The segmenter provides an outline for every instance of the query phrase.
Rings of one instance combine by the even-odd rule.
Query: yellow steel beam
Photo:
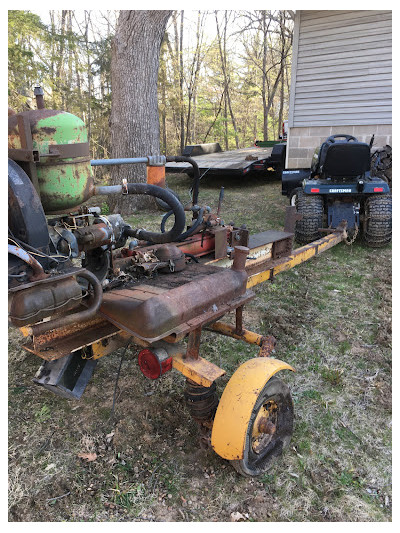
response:
[[[304,246],[294,250],[290,256],[282,258],[282,260],[278,262],[274,262],[274,265],[258,273],[249,276],[247,283],[247,288],[250,288],[258,284],[266,281],[279,273],[290,269],[329,249],[342,241],[344,237],[343,232],[336,232]]]
[[[120,347],[125,346],[131,335],[121,329],[119,332],[109,338],[97,341],[92,344],[92,359],[98,359],[111,353]],[[136,339],[132,339],[132,344],[137,344],[136,340],[140,340],[135,338]]]
[[[200,357],[196,359],[190,358],[185,358],[183,353],[178,353],[173,355],[173,367],[180,372],[186,377],[190,379],[196,383],[205,387],[210,387],[215,380],[225,374],[225,371],[212,363]]]

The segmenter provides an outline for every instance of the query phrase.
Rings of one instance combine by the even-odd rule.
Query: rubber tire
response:
[[[303,215],[302,220],[296,222],[295,229],[295,239],[298,244],[306,244],[321,238],[321,234],[317,230],[322,227],[324,214],[324,204],[323,197],[319,195],[307,195],[302,189],[298,191],[296,198],[296,204],[297,212]]]
[[[289,445],[293,431],[293,424],[294,414],[293,403],[288,386],[283,381],[273,376],[266,384],[258,396],[253,408],[246,433],[244,455],[243,459],[230,461],[232,465],[239,474],[248,477],[253,477],[261,475],[269,469],[275,461]],[[253,424],[260,409],[268,400],[272,400],[278,405],[278,411],[277,428],[272,440],[266,447],[266,455],[260,460],[260,456],[253,451],[251,445],[251,437],[253,429]]]
[[[157,204],[158,207],[163,211],[170,211],[171,208],[170,207],[167,203],[160,199],[156,197],[155,200]],[[178,194],[174,191],[168,187],[165,188],[172,194],[182,203]]]
[[[392,197],[388,194],[383,195],[369,196],[364,203],[364,220],[363,235],[366,245],[373,248],[379,248],[385,246],[391,242],[392,236]]]

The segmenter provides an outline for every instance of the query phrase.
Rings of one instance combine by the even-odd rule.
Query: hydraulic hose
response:
[[[158,244],[162,244],[175,241],[181,235],[185,227],[186,221],[184,209],[180,201],[169,191],[161,187],[144,183],[128,183],[124,185],[110,186],[99,186],[95,188],[95,194],[107,195],[126,192],[129,194],[135,194],[152,196],[160,199],[167,203],[175,217],[174,225],[168,232],[162,233],[151,232],[144,229],[133,229],[126,226],[123,233],[127,236],[149,241]]]
[[[149,241],[153,243],[162,244],[175,241],[182,233],[185,227],[186,219],[184,209],[179,200],[169,191],[160,187],[154,185],[138,183],[129,183],[126,185],[128,194],[140,194],[152,196],[160,199],[167,203],[171,209],[175,217],[174,225],[168,232],[162,233],[151,232],[143,229],[128,229],[124,231],[127,236]]]
[[[185,232],[180,235],[176,240],[178,241],[182,241],[186,238],[194,234],[195,232],[203,222],[204,207],[202,207],[198,213],[198,217],[195,221],[193,225]]]
[[[199,211],[198,216],[193,225],[185,232],[180,235],[175,241],[182,241],[186,238],[194,234],[195,232],[203,222],[203,216],[205,209],[203,206]],[[166,213],[162,219],[161,224],[161,230],[163,234],[165,231],[165,226],[166,222],[173,212],[169,211],[170,212]]]
[[[192,198],[192,205],[196,205],[198,202],[199,187],[200,177],[200,173],[199,168],[197,162],[193,159],[189,157],[185,156],[167,156],[166,159],[167,162],[186,162],[192,165],[193,169],[193,175]]]

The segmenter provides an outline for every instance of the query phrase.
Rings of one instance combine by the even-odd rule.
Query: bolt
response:
[[[268,417],[265,417],[261,418],[258,424],[258,430],[262,433],[272,435],[276,432],[276,425],[271,422]]]

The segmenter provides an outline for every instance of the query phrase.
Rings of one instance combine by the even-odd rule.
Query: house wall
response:
[[[297,11],[295,17],[287,160],[286,167],[291,168],[309,167],[314,149],[330,135],[338,133],[350,134],[367,143],[375,133],[374,147],[381,147],[392,143],[391,134],[392,114],[391,11]]]

